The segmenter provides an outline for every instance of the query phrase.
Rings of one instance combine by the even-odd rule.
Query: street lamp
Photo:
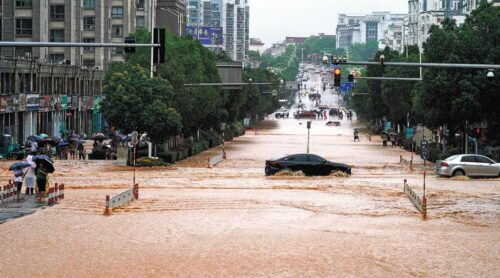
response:
[[[328,56],[325,55],[324,57],[323,55],[322,62],[325,66],[326,65],[328,64],[328,59],[329,61]]]
[[[493,81],[495,76],[493,70],[491,69],[489,69],[487,75],[487,77],[489,81]]]
[[[382,67],[384,66],[384,62],[385,56],[384,54],[381,54],[379,58],[380,58],[380,62]]]

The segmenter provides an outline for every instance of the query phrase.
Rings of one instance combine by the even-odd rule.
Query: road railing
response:
[[[223,161],[224,157],[224,153],[221,153],[221,154],[211,157],[208,158],[208,168],[212,168],[218,164]]]
[[[16,200],[17,190],[17,189],[14,185],[11,180],[9,180],[7,185],[1,186],[0,189],[0,204],[4,204]]]
[[[404,192],[416,208],[422,215],[424,219],[426,218],[427,214],[427,207],[425,194],[422,198],[416,194],[414,190],[409,186],[406,179],[404,181]]]
[[[121,207],[125,205],[134,200],[137,200],[139,197],[139,186],[138,184],[134,184],[133,188],[128,189],[112,197],[109,195],[106,196],[106,205],[104,213],[105,215],[109,215],[112,213],[113,209]]]
[[[47,199],[47,203],[48,205],[52,205],[56,203],[60,200],[64,199],[64,184],[60,184],[60,185],[57,183],[56,182],[54,187],[49,187],[48,192]]]

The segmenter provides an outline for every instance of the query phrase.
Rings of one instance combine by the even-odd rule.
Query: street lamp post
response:
[[[226,125],[225,123],[221,123],[222,139],[222,146],[223,158],[225,159],[227,158],[225,150],[225,129]]]
[[[155,43],[154,42],[154,29],[156,25],[156,12],[157,0],[151,0],[151,7],[150,11],[151,15],[151,31],[150,29],[151,35],[151,44]],[[153,78],[154,76],[155,67],[154,64],[154,51],[152,47],[151,49],[150,62],[150,78]]]

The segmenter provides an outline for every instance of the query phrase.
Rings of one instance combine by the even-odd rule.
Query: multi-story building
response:
[[[77,42],[88,42],[107,43],[111,42],[124,43],[124,37],[131,33],[135,32],[137,18],[139,26],[147,26],[146,18],[148,18],[145,1],[114,0],[110,1],[88,0],[2,0],[0,4],[1,40],[6,41]],[[105,68],[110,61],[123,60],[123,52],[122,48],[62,47],[5,47],[0,50],[0,55],[7,57],[32,57],[48,63],[62,63],[79,66]]]
[[[104,128],[102,115],[99,110],[99,104],[101,97],[104,72],[99,70],[74,66],[41,63],[34,59],[22,58],[7,58],[1,57],[0,62],[0,134],[9,134],[18,142],[23,142],[28,136],[43,133],[53,136],[60,136],[65,132],[71,130],[79,134],[85,134],[89,136],[97,132],[101,132]]]
[[[339,14],[338,22],[336,30],[336,34],[337,38],[336,45],[337,48],[346,48],[350,45],[357,43],[366,43],[371,41],[375,41],[379,43],[379,45],[385,45],[390,44],[385,42],[387,35],[393,34],[388,32],[389,29],[403,28],[405,19],[408,16],[404,14],[392,14],[388,12],[375,12],[369,15],[359,16],[354,16],[343,14]],[[391,40],[397,40],[397,38],[395,39],[391,38]]]
[[[166,27],[166,29],[174,35],[181,36],[185,34],[186,26],[186,21],[187,11],[186,0],[157,0],[156,13],[156,26],[161,27]],[[150,2],[154,0],[149,0],[145,2]]]
[[[249,50],[251,51],[255,51],[261,54],[263,53],[264,49],[264,44],[261,39],[257,38],[250,38],[250,43]]]
[[[188,33],[194,37],[199,39],[201,43],[215,51],[223,50],[231,58],[236,61],[244,61],[248,52],[250,47],[249,28],[249,7],[248,0],[187,0],[187,27]]]
[[[410,45],[419,45],[420,48],[429,36],[429,30],[432,25],[438,25],[447,17],[453,18],[456,22],[459,25],[463,24],[467,15],[478,7],[481,1],[479,0],[409,0],[409,15],[405,29],[405,44]]]

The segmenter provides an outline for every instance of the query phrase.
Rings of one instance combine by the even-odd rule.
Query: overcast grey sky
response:
[[[340,13],[360,15],[366,14],[376,11],[389,11],[392,13],[408,13],[408,0],[249,0],[250,8],[250,37],[263,39],[267,49],[273,42],[283,41],[286,36],[306,36],[315,35],[319,33],[334,34],[337,21],[337,15]]]

